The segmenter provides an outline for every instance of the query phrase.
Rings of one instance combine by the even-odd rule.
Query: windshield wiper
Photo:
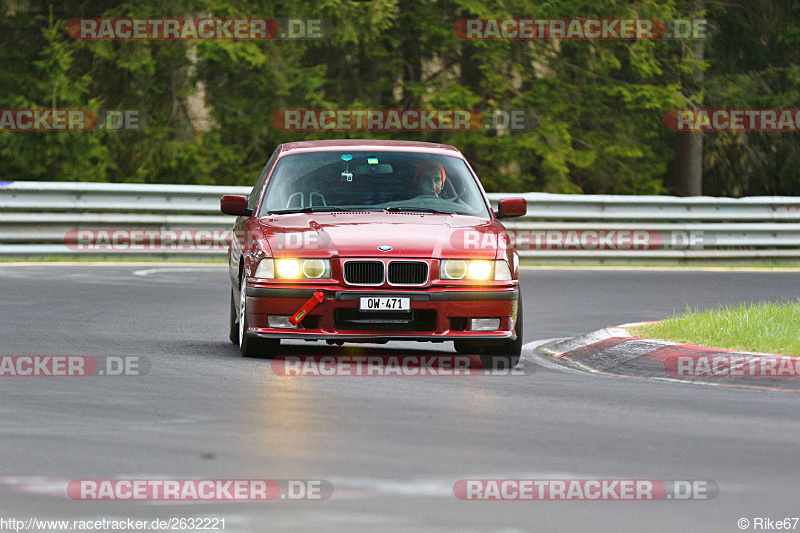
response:
[[[324,212],[347,211],[351,211],[354,209],[332,206],[311,206],[309,207],[269,211],[268,214],[290,214],[301,213]]]
[[[430,208],[422,207],[391,206],[393,207],[384,208],[386,212],[417,212],[422,213],[445,214],[451,215],[454,213],[452,212],[443,211]]]

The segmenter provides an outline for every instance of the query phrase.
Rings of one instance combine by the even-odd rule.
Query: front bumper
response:
[[[408,340],[442,342],[449,340],[513,340],[519,293],[515,286],[499,288],[429,288],[413,291],[378,288],[374,290],[360,289],[344,289],[340,286],[322,287],[283,287],[252,285],[248,283],[246,290],[249,333],[260,337],[271,338],[346,341],[362,341]],[[410,297],[412,311],[410,315],[362,312],[358,310],[361,296]],[[292,315],[318,290],[324,293],[324,300],[306,315],[296,329],[268,327],[267,315]],[[471,318],[500,318],[500,327],[494,331],[469,331],[469,323]],[[414,317],[406,323],[380,323],[385,318],[395,318]],[[373,325],[356,323],[361,317],[378,321]]]

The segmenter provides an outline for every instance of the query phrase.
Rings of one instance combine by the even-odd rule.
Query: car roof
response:
[[[291,153],[297,153],[319,151],[332,151],[342,149],[371,149],[385,151],[410,151],[462,157],[460,151],[451,145],[413,141],[366,139],[339,139],[337,140],[316,140],[285,143],[279,146],[279,156],[287,155]]]

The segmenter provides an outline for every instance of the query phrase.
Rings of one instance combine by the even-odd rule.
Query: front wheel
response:
[[[518,302],[517,317],[515,328],[516,339],[502,342],[501,344],[467,340],[454,341],[455,350],[460,354],[475,355],[480,355],[484,368],[500,370],[512,368],[517,365],[520,359],[523,340],[523,311],[521,292]]]
[[[247,357],[256,357],[271,358],[277,355],[280,343],[280,339],[265,339],[247,333],[248,327],[246,309],[246,281],[244,277],[240,280],[240,299],[238,329],[239,344],[241,353]]]
[[[234,292],[231,290],[230,299],[229,324],[229,338],[231,342],[235,345],[239,345],[239,327],[236,307],[235,302]]]

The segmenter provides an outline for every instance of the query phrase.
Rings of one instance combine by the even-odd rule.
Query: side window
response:
[[[254,211],[260,192],[262,189],[267,176],[274,163],[277,156],[278,150],[276,149],[262,171],[248,198],[248,208]]]

